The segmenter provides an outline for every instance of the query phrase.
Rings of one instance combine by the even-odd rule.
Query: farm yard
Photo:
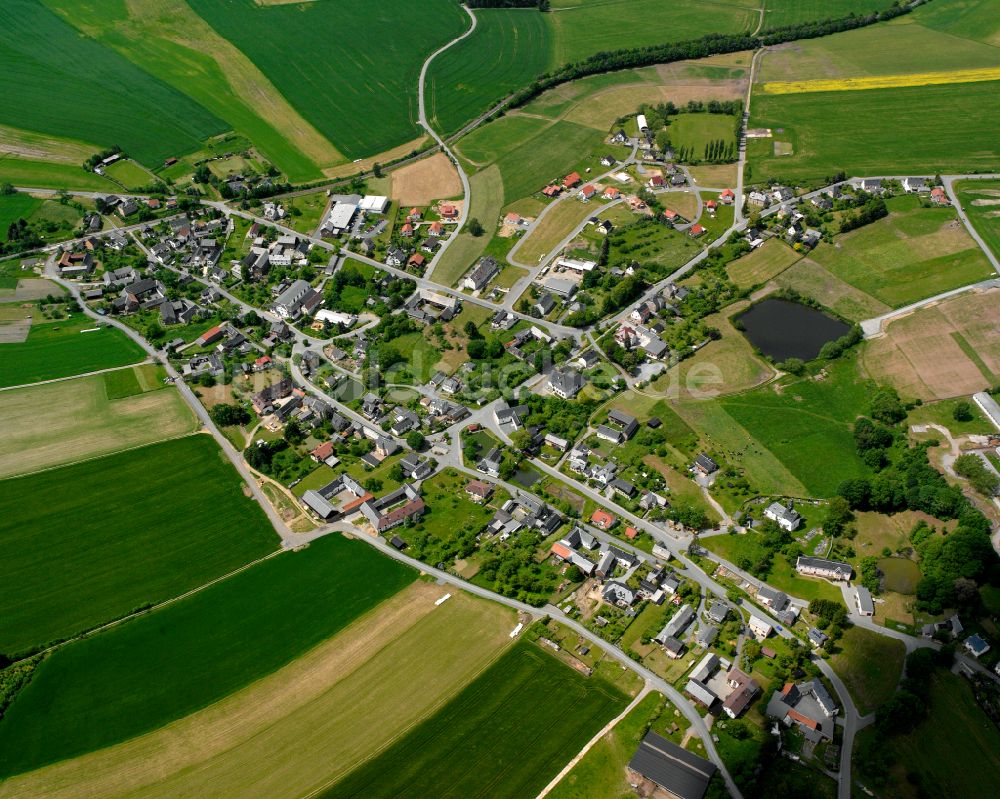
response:
[[[277,542],[265,516],[245,494],[233,467],[222,461],[217,446],[208,436],[197,435],[0,482],[0,539],[4,552],[0,604],[5,621],[0,651],[18,652],[69,636],[121,616],[146,603],[163,601],[221,575],[275,549]],[[179,507],[202,507],[201,521],[194,525],[179,512]],[[123,478],[141,474],[141,486]]]
[[[509,643],[508,634],[515,622],[510,610],[459,592],[439,607],[433,603],[442,595],[442,588],[417,580],[342,630],[279,670],[217,702],[158,731],[94,753],[12,779],[7,784],[12,792],[40,794],[57,787],[66,799],[89,797],[163,799],[181,794],[203,795],[207,791],[232,797],[262,792],[275,799],[294,799],[322,789],[432,713],[486,667]],[[357,695],[368,692],[371,673],[380,675],[379,691],[368,696],[363,716],[353,712]]]
[[[166,386],[157,377],[154,386],[147,383],[140,387],[133,369],[126,368],[118,371],[0,392],[0,412],[6,424],[0,439],[0,477],[26,473],[101,456],[170,438],[186,435],[197,429],[198,423],[177,390]]]
[[[535,795],[603,724],[625,707],[626,695],[597,676],[586,678],[530,642],[518,642],[451,701],[381,753],[320,794],[321,799],[362,796],[385,797],[428,796],[436,792],[436,786],[449,785],[455,794],[467,797],[519,797]]]
[[[78,312],[65,319],[52,321],[32,321],[26,340],[1,342],[2,365],[0,372],[0,388],[72,376],[102,369],[117,367],[143,360],[146,355],[139,346],[119,330],[111,327],[95,328],[93,320]],[[33,315],[40,316],[36,308]]]
[[[282,668],[337,633],[415,580],[416,572],[381,555],[367,545],[328,535],[298,552],[284,552],[179,601],[104,632],[63,647],[45,659],[0,721],[0,773],[4,778],[116,744],[185,717]]]
[[[1000,335],[998,331],[996,304],[998,289],[988,291],[964,293],[890,322],[885,326],[884,335],[867,342],[864,347],[861,362],[864,371],[875,380],[895,386],[903,396],[928,400],[969,395],[996,385],[1000,376]]]

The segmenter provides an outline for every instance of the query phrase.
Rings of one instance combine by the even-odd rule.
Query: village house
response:
[[[818,743],[823,740],[833,740],[835,727],[835,717],[840,710],[820,680],[814,680],[798,684],[786,683],[782,688],[774,693],[767,706],[766,712],[767,716],[776,719],[788,727],[796,725],[810,743]]]
[[[820,577],[833,581],[849,581],[853,574],[853,567],[846,563],[816,557],[798,556],[795,569],[801,574]]]
[[[464,280],[463,287],[470,291],[478,291],[484,288],[500,271],[499,267],[495,259],[491,256],[484,256],[479,262],[470,272]]]
[[[764,511],[765,518],[775,521],[782,529],[790,532],[796,530],[800,525],[802,518],[794,508],[790,500],[786,505],[776,502],[772,502]]]
[[[556,396],[562,399],[567,400],[573,399],[579,392],[583,388],[584,380],[581,374],[573,370],[565,369],[567,370],[553,369],[550,375],[547,385],[549,391]]]

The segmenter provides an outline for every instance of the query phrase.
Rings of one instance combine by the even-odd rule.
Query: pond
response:
[[[794,357],[806,361],[816,358],[824,344],[842,337],[850,331],[850,325],[803,304],[783,299],[772,298],[762,301],[738,317],[750,342],[763,353],[778,362]]]
[[[920,570],[917,564],[907,559],[898,557],[889,557],[878,560],[877,566],[883,575],[883,584],[885,589],[906,595],[911,595],[915,594],[917,584],[921,576]]]

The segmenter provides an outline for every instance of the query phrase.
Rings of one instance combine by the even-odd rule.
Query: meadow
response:
[[[318,798],[439,796],[468,797],[519,797],[534,796],[604,723],[626,706],[626,695],[597,677],[586,678],[529,642],[521,640],[444,707],[385,750],[326,791]]]
[[[7,241],[7,232],[10,224],[22,218],[27,219],[42,206],[43,201],[30,195],[22,193],[0,196],[0,242]]]
[[[736,33],[753,30],[759,17],[755,10],[746,6],[723,1],[713,4],[710,15],[706,15],[705,6],[694,0],[680,0],[667,4],[654,0],[555,0],[546,16],[553,32],[556,60],[559,64],[576,61],[598,52],[700,38],[709,33]]]
[[[421,66],[427,55],[468,28],[468,18],[457,4],[448,0],[429,0],[416,4],[402,0],[389,0],[375,4],[361,0],[341,0],[334,14],[328,2],[260,6],[252,0],[190,0],[192,7],[217,33],[241,51],[304,118],[348,158],[358,158],[392,148],[417,137],[417,84]]]
[[[545,215],[535,228],[530,231],[512,257],[515,262],[528,266],[536,266],[544,257],[552,255],[556,246],[579,225],[589,217],[598,214],[603,206],[597,199],[589,203],[583,203],[575,198],[569,198],[560,202]]]
[[[113,372],[0,392],[0,412],[6,424],[0,439],[0,477],[28,473],[104,455],[191,433],[198,428],[198,422],[177,390],[160,382],[154,386],[140,386],[132,368]]]
[[[801,259],[801,254],[777,239],[770,239],[754,251],[728,264],[725,269],[731,281],[740,288],[747,288],[764,284]]]
[[[986,44],[996,46],[1000,41],[1000,19],[997,15],[995,0],[958,0],[954,2],[919,8],[913,16],[913,21],[932,29],[950,34],[954,37],[980,41]]]
[[[805,296],[813,299],[849,321],[855,322],[881,315],[891,310],[890,306],[864,292],[835,275],[810,257],[805,257],[797,261],[774,277],[774,282],[780,287],[794,290]]]
[[[903,663],[906,652],[904,642],[855,626],[847,628],[836,644],[838,651],[830,660],[830,664],[843,680],[861,715],[867,715],[889,700],[895,692],[903,667]]]
[[[808,378],[783,382],[780,392],[769,387],[718,400],[723,410],[750,433],[751,441],[768,449],[808,490],[810,496],[830,497],[844,479],[867,474],[867,469],[856,452],[851,428],[857,416],[867,412],[868,386],[858,379],[856,360],[849,355],[841,362],[833,362],[826,368],[826,377],[821,380]],[[825,465],[821,470],[816,468],[817,462]]]
[[[207,706],[290,663],[413,581],[417,574],[362,543],[331,535],[312,542],[307,549],[282,553],[152,613],[57,650],[46,659],[0,721],[0,775],[4,778],[114,744],[160,727]]]
[[[489,242],[489,236],[474,237],[466,229],[459,233],[434,268],[433,277],[435,281],[447,286],[455,286],[469,268],[483,253]],[[491,166],[474,174],[469,178],[472,195],[469,215],[480,220],[486,230],[499,219],[503,200],[502,176],[496,166]]]
[[[118,144],[143,163],[158,164],[168,157],[196,150],[204,138],[224,131],[225,123],[190,98],[147,73],[117,53],[89,38],[85,38],[38,0],[8,0],[0,9],[0,44],[5,52],[5,101],[0,112],[0,123],[31,131],[86,140],[106,146]]]
[[[0,157],[0,182],[8,183],[17,186],[37,188],[90,190],[112,192],[117,188],[116,184],[90,171],[83,170],[79,164],[59,162],[53,162],[15,157]]]
[[[116,51],[146,71],[186,94],[252,141],[281,170],[292,180],[316,179],[321,176],[321,169],[345,161],[344,157],[311,125],[291,105],[248,57],[220,35],[183,0],[133,0],[116,8],[75,0],[48,0],[48,4],[70,24]]]
[[[996,257],[1000,259],[1000,181],[970,180],[955,183],[955,191],[962,206],[972,225]]]
[[[121,184],[127,189],[136,190],[149,185],[155,181],[155,177],[148,172],[131,159],[123,159],[105,168],[105,175]]]
[[[415,581],[288,665],[209,706],[153,732],[112,747],[15,778],[4,785],[15,795],[46,795],[50,790],[65,799],[100,796],[104,799],[172,799],[177,796],[266,796],[272,799],[298,799],[326,787],[438,709],[487,666],[511,643],[508,635],[515,622],[512,610],[458,591],[443,605],[434,605],[445,589],[428,582]],[[371,674],[379,674],[378,691],[371,691]],[[364,714],[357,713],[358,696],[365,696]]]
[[[90,332],[96,323],[81,313],[76,313],[63,320],[33,322],[26,342],[0,344],[0,388],[72,376],[102,369],[127,365],[144,359],[145,353],[137,344],[120,331],[109,326]]]
[[[784,130],[773,139],[752,139],[748,146],[748,157],[754,179],[763,180],[773,177],[785,180],[820,181],[840,170],[852,175],[959,173],[997,168],[1000,163],[1000,145],[993,133],[1000,124],[1000,107],[993,100],[1000,89],[1000,81],[856,91],[774,95],[756,94],[750,126]],[[779,139],[792,145],[792,154],[775,156],[772,148]],[[940,119],[962,118],[962,126],[940,125]],[[850,119],[850,125],[838,124],[843,119]],[[885,125],[886,118],[894,119],[892,125]]]
[[[552,66],[552,50],[550,32],[545,16],[532,9],[480,9],[475,12],[479,22],[473,34],[440,55],[433,61],[427,75],[429,110],[432,123],[438,131],[451,132],[456,130],[505,96],[529,83]]]
[[[837,237],[833,246],[821,243],[810,255],[810,259],[844,281],[891,307],[899,307],[939,293],[987,279],[995,274],[991,266],[950,207],[926,208],[912,195],[893,198],[888,201],[889,215],[868,225]]]
[[[764,9],[764,21],[762,26],[763,30],[815,20],[846,16],[852,13],[861,14],[882,8],[878,0],[765,0],[761,4]]]
[[[671,118],[671,123],[667,130],[670,136],[672,146],[676,149],[683,147],[690,148],[693,152],[693,159],[701,159],[707,144],[722,139],[727,145],[735,142],[734,132],[737,121],[736,117],[726,114],[694,113],[683,113]]]
[[[256,504],[244,494],[241,481],[209,436],[195,435],[0,482],[0,538],[4,552],[0,590],[0,613],[5,621],[0,638],[0,651],[17,652],[77,633],[127,613],[140,606],[170,599],[274,550],[278,544],[268,520]],[[197,522],[184,515],[181,508],[199,511]]]

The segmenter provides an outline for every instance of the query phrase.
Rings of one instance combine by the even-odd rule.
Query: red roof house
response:
[[[721,202],[725,204],[729,204],[733,203],[735,199],[735,195],[733,191],[729,189],[725,189],[720,193],[719,198]]]
[[[582,182],[580,175],[575,171],[568,174],[563,180],[563,187],[568,189],[573,188]]]
[[[592,514],[591,521],[597,527],[605,531],[611,529],[617,521],[616,517],[612,514],[602,509],[598,509]]]
[[[694,237],[700,236],[706,232],[704,227],[699,224],[693,224],[689,230],[690,235]]]

